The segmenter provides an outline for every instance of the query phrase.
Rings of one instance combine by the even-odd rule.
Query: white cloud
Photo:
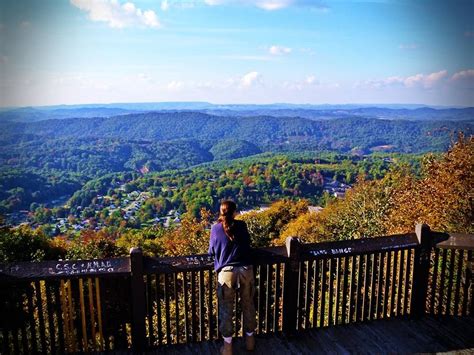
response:
[[[294,0],[245,0],[241,1],[235,0],[204,0],[204,3],[210,6],[226,5],[230,4],[234,5],[249,5],[258,7],[262,9],[269,10],[276,10],[284,8],[294,3]]]
[[[379,88],[397,86],[403,86],[407,88],[414,88],[419,87],[427,89],[430,89],[441,83],[446,78],[448,74],[446,70],[441,70],[443,71],[434,72],[430,74],[421,74],[421,73],[410,76],[405,77],[397,76],[393,76],[382,79],[374,80],[370,80],[357,84],[356,87],[364,87]]]
[[[217,92],[229,92],[231,91],[235,93],[244,89],[248,89],[256,87],[263,84],[262,75],[255,71],[251,71],[242,76],[237,76],[213,81],[208,78],[203,80],[179,80],[181,79],[172,80],[166,83],[159,84],[147,74],[140,73],[129,79],[141,84],[155,85],[157,90],[163,90],[167,92],[191,93],[192,92],[212,92],[213,94]]]
[[[204,0],[205,3],[210,6],[214,6],[221,5],[229,1],[223,0]]]
[[[180,81],[172,81],[167,84],[167,89],[171,91],[178,91],[183,88],[183,83]]]
[[[232,5],[246,5],[255,6],[265,10],[269,10],[269,11],[282,9],[292,4],[295,0],[240,0],[242,1],[234,0],[204,0],[205,4],[210,6],[227,5],[231,4]]]
[[[474,88],[474,69],[470,69],[466,70],[460,71],[456,73],[450,78],[450,82],[455,85],[462,88],[466,88],[470,89]]]
[[[462,80],[472,78],[474,78],[474,69],[468,69],[470,70],[466,70],[458,72],[453,75],[451,79],[455,81],[458,80]]]
[[[399,45],[399,49],[404,50],[414,50],[418,48],[418,45],[414,43],[409,43],[411,44],[401,44]]]
[[[242,88],[248,88],[253,86],[257,84],[261,84],[262,82],[262,78],[261,74],[256,71],[253,71],[246,74],[240,78],[239,83],[239,87]]]
[[[378,80],[368,80],[361,83],[356,84],[356,87],[363,87],[377,88],[395,86],[399,85],[403,87],[405,78],[398,76],[392,76],[384,79]]]
[[[307,8],[321,10],[325,12],[328,10],[327,6],[323,5],[320,1],[316,0],[204,0],[204,3],[210,6],[227,5],[239,5],[254,6],[264,10],[271,11],[283,9],[291,6],[300,7],[305,7]]]
[[[160,24],[156,14],[153,10],[148,10],[143,12],[143,22],[146,26],[154,28],[156,28],[160,27]]]
[[[146,10],[144,11],[136,7],[132,2],[127,2],[121,5],[118,0],[70,0],[71,4],[88,13],[89,18],[93,21],[106,22],[111,28],[123,28],[133,26],[144,26],[154,28],[160,28],[160,23],[154,10]]]
[[[293,1],[289,0],[263,0],[261,1],[256,1],[256,6],[265,10],[269,10],[270,11],[282,9],[287,7],[293,3]]]
[[[291,53],[292,49],[291,48],[275,45],[274,45],[269,48],[269,53],[273,55],[282,55]]]
[[[317,83],[316,77],[314,75],[310,75],[305,79],[305,83],[309,85],[311,85]]]
[[[169,5],[168,0],[163,0],[161,3],[161,10],[163,11],[167,11],[169,9]]]
[[[426,88],[431,88],[435,86],[439,82],[447,76],[448,74],[446,70],[441,71],[432,73],[427,75],[421,74],[414,75],[409,77],[404,80],[404,85],[407,87],[412,87],[420,85]]]
[[[423,83],[425,76],[424,74],[416,74],[403,79],[403,84],[407,87],[414,87]],[[399,81],[397,80],[393,82],[395,83]],[[387,83],[390,84],[392,83]]]
[[[218,5],[221,3],[220,2],[216,0],[217,1],[208,0],[210,1],[202,0],[162,0],[160,6],[162,11],[167,11],[172,8],[183,9],[187,9],[194,8],[200,5]]]

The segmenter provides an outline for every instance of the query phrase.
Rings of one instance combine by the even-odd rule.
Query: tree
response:
[[[306,214],[289,223],[278,241],[282,244],[287,236],[298,236],[307,241],[317,242],[327,240],[353,239],[390,234],[411,232],[417,223],[427,223],[432,229],[440,231],[474,233],[473,192],[474,185],[474,138],[459,135],[458,141],[441,157],[430,155],[425,157],[422,168],[422,176],[418,177],[407,165],[396,166],[380,180],[370,181],[360,178],[352,189],[348,191],[345,198],[330,202],[322,212],[317,214]]]
[[[52,212],[50,209],[42,207],[38,207],[35,211],[34,218],[36,222],[40,223],[45,224],[50,222],[52,216]]]
[[[189,215],[184,216],[181,222],[181,225],[175,226],[167,230],[166,231],[163,236],[163,245],[166,255],[185,255],[207,253],[210,235],[210,229],[209,229],[212,219],[212,214],[207,210],[201,208],[200,219]]]
[[[289,222],[308,211],[308,202],[305,200],[296,201],[296,202],[289,200],[281,200],[274,203],[266,210],[262,212],[251,212],[239,217],[247,223],[253,246],[258,247],[270,246],[274,241],[280,239],[280,233]]]
[[[158,226],[140,230],[130,229],[122,231],[120,237],[116,241],[116,245],[119,250],[119,253],[123,255],[127,255],[132,247],[138,247],[142,248],[144,255],[151,256],[160,256],[166,254],[163,245],[163,236],[167,231],[163,228]]]
[[[0,227],[0,261],[3,262],[26,261],[39,261],[47,259],[56,259],[60,256],[62,251],[50,245],[46,235],[38,231],[34,231],[26,226],[15,227],[17,228],[4,227]]]
[[[393,202],[394,206],[387,221],[387,228],[390,233],[410,232],[416,223],[425,223],[435,230],[449,232],[474,233],[474,227],[474,200],[472,194],[474,190],[474,136],[467,138],[460,134],[457,141],[451,147],[441,158],[431,155],[426,156],[422,164],[422,177],[418,179],[412,175],[405,178],[394,196]]]
[[[358,180],[352,189],[348,190],[344,199],[329,201],[327,207],[318,213],[307,213],[287,225],[280,238],[278,243],[284,243],[285,238],[289,236],[297,236],[308,242],[318,242],[330,240],[339,240],[356,239],[387,234],[386,219],[393,205],[391,201],[396,189],[402,170],[395,169],[382,179],[374,181],[366,180],[363,176],[359,176]]]
[[[104,229],[100,230],[101,231],[85,230],[81,231],[80,235],[74,238],[68,246],[66,257],[69,259],[91,259],[108,258],[116,256],[120,254],[115,244],[115,240],[118,236],[117,233],[110,232]]]

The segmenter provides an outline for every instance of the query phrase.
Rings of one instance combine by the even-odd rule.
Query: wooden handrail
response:
[[[130,273],[130,262],[128,257],[102,259],[30,262],[0,263],[0,281],[38,279],[49,279],[69,277],[117,275]],[[392,251],[413,248],[417,246],[417,239],[415,233],[349,240],[315,243],[301,243],[301,250],[298,256],[298,260],[309,260],[313,258],[335,257],[359,255],[383,251]],[[144,257],[144,273],[169,273],[196,270],[210,270],[213,266],[213,258],[206,254],[170,257]],[[474,234],[469,234],[431,232],[435,247],[446,249],[453,249],[474,250]],[[288,257],[285,247],[269,247],[265,248],[255,249],[254,258],[256,265],[274,262],[285,262]]]
[[[134,249],[128,257],[93,260],[78,260],[10,263],[0,265],[0,296],[0,307],[13,314],[23,314],[19,320],[0,324],[0,339],[18,340],[18,332],[28,333],[24,339],[40,352],[54,352],[53,348],[63,351],[120,350],[128,346],[139,352],[166,344],[212,339],[218,336],[217,323],[218,317],[215,289],[216,276],[213,267],[213,258],[207,254],[172,257],[145,257],[140,249]],[[415,233],[352,240],[304,244],[297,238],[289,238],[286,246],[254,249],[256,285],[256,302],[258,317],[257,332],[283,332],[290,336],[302,329],[330,326],[400,316],[420,317],[428,313],[438,315],[472,315],[474,302],[473,263],[474,235],[431,232],[428,226],[418,225]],[[60,327],[58,333],[50,332],[55,323]],[[120,314],[119,321],[112,320],[115,313]]]
[[[130,273],[130,259],[127,257],[98,259],[88,260],[46,261],[38,262],[30,262],[0,263],[0,282],[8,281],[11,282],[16,280],[21,281],[40,279],[59,279],[91,276],[89,277],[113,275],[125,275]]]
[[[334,257],[360,255],[382,251],[392,251],[417,247],[418,243],[417,238],[415,233],[411,233],[405,234],[351,240],[317,243],[312,243],[302,244],[302,251],[299,257],[305,260],[317,257]]]
[[[474,250],[474,234],[451,233],[447,235],[447,239],[441,241],[436,244],[436,248],[453,249]]]

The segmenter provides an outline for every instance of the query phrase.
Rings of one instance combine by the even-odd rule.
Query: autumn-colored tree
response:
[[[251,238],[251,243],[253,247],[264,247],[270,245],[271,241],[270,235],[272,227],[270,219],[268,214],[264,212],[253,211],[239,217],[239,218],[246,222]]]
[[[123,255],[127,255],[132,247],[138,247],[142,248],[144,254],[148,256],[159,256],[164,254],[163,237],[166,233],[166,229],[159,226],[152,227],[140,230],[132,229],[124,230],[116,241],[116,245],[119,250],[119,253]]]
[[[186,255],[207,253],[210,235],[210,226],[212,219],[212,215],[207,209],[201,209],[200,214],[200,218],[193,217],[189,215],[184,215],[179,226],[174,226],[166,230],[162,238],[163,244],[163,249],[166,255],[174,256],[179,255]]]
[[[406,166],[399,166],[394,168],[380,180],[370,181],[360,178],[352,189],[348,191],[345,198],[331,202],[323,211],[317,214],[306,214],[289,223],[281,234],[279,244],[283,243],[287,236],[298,236],[308,242],[315,242],[329,240],[356,239],[371,236],[411,232],[417,223],[426,223],[436,231],[474,233],[473,195],[474,179],[474,138],[460,135],[458,140],[440,159],[433,155],[426,156],[423,163],[421,178],[417,176]]]
[[[274,203],[266,210],[262,212],[254,211],[241,216],[240,218],[246,222],[252,241],[252,245],[255,247],[264,247],[272,244],[279,239],[281,232],[288,223],[308,211],[308,202],[305,200],[296,201],[286,200],[281,200]]]
[[[422,165],[422,177],[418,179],[413,176],[405,178],[399,187],[393,201],[393,207],[387,220],[387,230],[391,233],[398,233],[412,231],[415,223],[426,223],[434,230],[449,232],[455,232],[474,233],[474,225],[474,136],[468,138],[460,134],[456,143],[443,155],[439,158],[433,155],[426,156]]]
[[[297,236],[308,242],[318,242],[332,240],[338,240],[357,239],[366,237],[383,235],[387,233],[386,223],[389,213],[393,206],[393,198],[401,179],[408,171],[404,168],[395,168],[380,180],[366,180],[363,176],[359,176],[358,181],[352,189],[348,190],[344,199],[339,199],[329,202],[326,208],[318,213],[306,213],[288,224],[283,231],[278,243],[282,245],[288,236]]]
[[[115,240],[119,235],[115,232],[109,232],[106,228],[98,231],[90,230],[85,230],[81,231],[80,235],[74,238],[70,243],[67,250],[66,258],[71,259],[85,259],[106,258],[118,256],[119,252],[115,244]]]

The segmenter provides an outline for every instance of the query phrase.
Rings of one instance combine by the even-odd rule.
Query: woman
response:
[[[256,325],[256,318],[254,302],[254,295],[255,291],[253,270],[251,256],[250,237],[245,222],[234,219],[238,214],[236,205],[233,201],[228,200],[221,202],[218,222],[212,226],[210,239],[209,254],[214,256],[214,266],[218,276],[218,294],[220,318],[219,329],[224,339],[224,345],[220,353],[227,355],[232,354],[232,342],[233,326],[232,317],[236,290],[239,290],[243,315],[243,328],[246,338],[246,347],[248,351],[254,350],[255,343],[254,332]]]

